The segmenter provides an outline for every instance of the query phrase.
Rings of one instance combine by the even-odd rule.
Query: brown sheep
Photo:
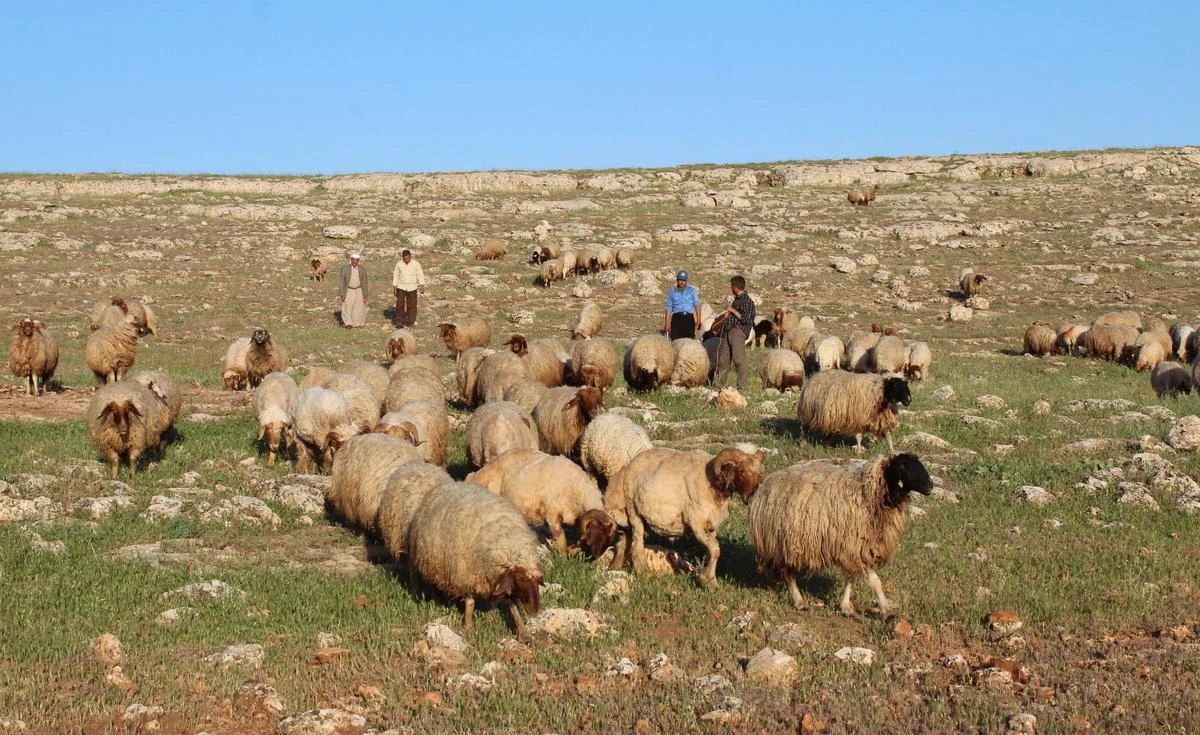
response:
[[[8,360],[8,367],[14,375],[23,379],[26,395],[39,395],[43,394],[57,367],[59,356],[59,347],[56,339],[41,322],[26,318],[13,327]]]

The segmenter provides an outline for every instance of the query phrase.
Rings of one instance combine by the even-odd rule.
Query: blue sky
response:
[[[0,172],[247,173],[312,174],[510,169],[582,169],[889,156],[1200,144],[1200,55],[1193,51],[1200,4],[1013,2],[836,3],[782,2],[394,2],[246,0],[6,2],[0,51]]]

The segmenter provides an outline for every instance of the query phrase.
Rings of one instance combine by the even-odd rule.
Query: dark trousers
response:
[[[740,391],[746,390],[747,384],[747,371],[748,367],[745,349],[746,334],[739,327],[731,327],[722,334],[718,350],[717,365],[714,380],[714,387],[719,389],[725,387],[728,372],[731,363],[736,370],[737,378],[737,386]]]
[[[395,309],[396,314],[395,321],[396,326],[401,327],[409,327],[415,324],[417,308],[418,290],[407,291],[399,289],[395,289],[396,298]]]
[[[672,340],[683,338],[696,338],[696,325],[694,313],[686,312],[677,312],[672,314],[670,325],[669,338]]]

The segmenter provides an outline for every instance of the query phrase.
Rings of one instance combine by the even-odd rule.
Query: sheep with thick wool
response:
[[[878,186],[877,184],[873,184],[869,187],[865,186],[852,188],[847,192],[847,199],[852,205],[859,206],[868,206],[870,202],[875,200]]]
[[[449,421],[444,404],[435,403],[427,399],[417,399],[402,404],[394,410],[387,413],[376,426],[374,431],[401,438],[415,446],[424,460],[433,464],[444,467],[448,464],[450,428]]]
[[[1058,335],[1048,323],[1036,321],[1027,326],[1023,339],[1023,348],[1025,353],[1039,357],[1052,353]]]
[[[419,451],[406,441],[388,435],[372,433],[352,437],[341,446],[333,460],[330,486],[326,496],[326,503],[347,521],[365,532],[377,531],[377,520],[384,488],[392,470],[405,463],[422,461]]]
[[[630,248],[617,248],[614,252],[614,262],[616,267],[620,269],[626,269],[631,268],[635,261],[634,251]]]
[[[892,607],[886,598],[876,570],[888,562],[898,548],[905,525],[911,491],[929,495],[933,480],[917,456],[906,453],[868,461],[844,462],[817,460],[796,464],[767,476],[749,503],[749,528],[761,573],[774,570],[783,577],[795,608],[803,607],[803,598],[795,582],[795,574],[808,575],[831,566],[837,567],[847,580],[840,602],[840,612],[850,615],[855,612],[851,599],[853,581],[864,579],[875,593],[882,617],[891,615]]]
[[[603,327],[604,319],[602,309],[596,302],[588,301],[582,306],[580,314],[572,332],[573,338],[577,340],[586,339],[598,335]]]
[[[165,450],[167,436],[179,418],[182,408],[182,392],[177,381],[164,370],[142,370],[130,375],[127,379],[143,385],[159,404],[158,419],[157,423],[153,428],[158,435],[157,449],[160,453]]]
[[[596,482],[577,465],[565,457],[545,454],[535,449],[513,449],[491,460],[466,477],[466,482],[474,483],[506,498],[516,506],[531,527],[546,525],[556,546],[564,554],[569,552],[564,526],[576,526],[580,533],[580,545],[596,558],[615,541],[616,527],[603,508],[603,498]]]
[[[491,401],[503,400],[504,391],[513,384],[521,380],[533,377],[527,362],[510,351],[500,351],[485,357],[478,367],[475,385],[475,392],[470,405],[478,406]]]
[[[490,324],[485,320],[479,317],[470,316],[457,318],[451,321],[443,322],[438,325],[440,337],[456,357],[471,347],[486,347],[490,341],[492,333]]]
[[[803,359],[796,353],[787,349],[777,348],[768,351],[764,356],[760,372],[760,376],[764,387],[776,388],[782,392],[793,390],[797,391],[802,387],[806,373]]]
[[[387,371],[390,378],[398,372],[419,369],[427,371],[435,375],[441,375],[442,366],[437,359],[430,355],[424,354],[408,354],[397,357],[394,362],[389,365]]]
[[[421,362],[414,362],[410,365],[391,372],[384,404],[385,411],[393,411],[409,401],[425,399],[439,405],[445,405],[446,397],[445,387],[440,376],[427,368]]]
[[[288,355],[286,348],[281,344],[273,339],[266,329],[259,328],[254,330],[246,356],[246,380],[250,387],[254,387],[259,384],[264,376],[272,372],[287,371]]]
[[[714,456],[702,451],[687,452],[666,448],[653,448],[639,453],[611,479],[605,493],[605,508],[624,535],[611,564],[614,569],[624,566],[628,557],[635,571],[642,572],[646,566],[645,539],[647,529],[669,539],[677,539],[689,532],[704,545],[708,553],[707,563],[698,580],[709,587],[716,583],[716,568],[720,553],[717,533],[728,512],[731,498],[738,494],[745,502],[750,499],[763,477],[763,452],[749,444],[724,448]]]
[[[541,398],[549,388],[546,384],[531,378],[527,378],[515,382],[505,388],[502,401],[514,403],[531,412]]]
[[[252,399],[252,407],[259,425],[258,441],[265,441],[268,451],[268,465],[272,467],[281,451],[286,452],[288,445],[295,445],[292,423],[289,407],[301,390],[291,376],[284,372],[275,372],[266,375],[255,390]]]
[[[608,482],[635,457],[653,446],[645,428],[623,415],[605,412],[599,415],[589,422],[579,441],[579,458],[581,466],[595,478],[601,488],[607,487]]]
[[[979,294],[983,283],[987,281],[988,277],[984,275],[975,273],[972,268],[967,268],[960,271],[959,278],[959,284],[960,290],[964,298],[968,298],[973,297]]]
[[[309,388],[322,386],[333,377],[335,371],[330,368],[322,366],[316,366],[311,368],[307,374],[298,382],[298,386],[301,391]]]
[[[862,453],[862,435],[869,433],[887,440],[890,452],[893,452],[892,432],[900,426],[899,406],[911,404],[911,394],[906,379],[882,375],[850,373],[842,371],[819,372],[807,380],[801,390],[797,406],[797,413],[806,433],[815,437],[854,437],[856,452]]]
[[[507,253],[507,242],[501,239],[488,239],[479,245],[474,252],[474,259],[478,261],[502,259]]]
[[[1140,316],[1136,311],[1128,310],[1117,310],[1119,311],[1108,312],[1097,317],[1092,321],[1091,327],[1102,326],[1126,326],[1139,330],[1144,326]]]
[[[531,265],[539,265],[554,259],[560,257],[561,251],[560,246],[553,244],[548,244],[543,246],[534,248],[530,260],[527,262]]]
[[[1135,327],[1128,325],[1112,324],[1092,326],[1082,335],[1083,347],[1088,356],[1113,361],[1119,361],[1133,346],[1137,339],[1139,333]]]
[[[539,448],[546,453],[574,457],[581,437],[588,424],[604,410],[603,396],[600,390],[588,387],[576,388],[566,386],[549,389],[542,397],[531,413],[539,433]]]
[[[615,255],[612,249],[605,247],[599,247],[594,250],[591,258],[589,261],[589,270],[594,273],[612,268],[615,262]]]
[[[223,387],[227,390],[238,390],[245,384],[247,377],[247,359],[251,342],[251,337],[240,337],[232,342],[228,347],[222,362],[222,379]]]
[[[338,373],[353,375],[365,381],[370,387],[372,393],[375,397],[380,408],[384,406],[388,387],[390,380],[390,374],[387,368],[373,361],[359,359],[346,361],[337,368]]]
[[[56,337],[45,326],[42,322],[26,318],[10,329],[12,334],[8,356],[8,368],[13,375],[22,379],[26,395],[38,396],[43,394],[55,372],[59,361],[59,347]]]
[[[95,303],[90,311],[89,318],[89,331],[93,332],[101,327],[117,324],[126,319],[130,312],[128,303],[122,297],[113,297],[108,299],[103,299]]]
[[[618,360],[616,352],[609,340],[601,338],[590,338],[575,342],[572,347],[570,361],[570,381],[572,385],[591,387],[603,390],[610,388],[615,380]]]
[[[834,335],[825,335],[815,334],[808,343],[803,355],[804,362],[809,373],[839,369],[843,366],[845,357],[844,345],[840,338]]]
[[[539,274],[538,278],[542,285],[547,288],[555,281],[564,279],[566,274],[567,269],[563,260],[559,258],[542,262],[539,267]]]
[[[137,330],[134,324],[127,318],[117,324],[100,327],[88,337],[84,353],[86,363],[95,376],[98,383],[103,384],[122,380],[128,370],[135,362],[138,346]]]
[[[311,256],[309,261],[310,269],[310,279],[320,281],[325,278],[331,265],[341,260],[342,255],[339,253],[326,253],[324,254],[315,254]]]
[[[665,336],[658,334],[641,335],[630,343],[624,354],[623,369],[624,378],[630,389],[640,392],[648,392],[656,390],[668,381],[674,364],[674,353],[671,346],[671,341]]]
[[[1169,359],[1174,353],[1174,345],[1171,336],[1165,327],[1144,329],[1138,336],[1134,344],[1135,348],[1139,348],[1145,344],[1154,343],[1158,344],[1161,348],[1162,359]]]
[[[337,372],[320,386],[340,393],[350,410],[351,422],[360,428],[360,432],[369,432],[375,427],[381,416],[380,403],[370,383],[355,374]]]
[[[1088,331],[1088,326],[1079,324],[1061,325],[1057,333],[1051,354],[1060,355],[1076,354],[1081,347],[1084,334]]]
[[[908,344],[904,371],[904,375],[909,382],[922,381],[927,377],[932,363],[932,353],[928,344],[922,340]]]
[[[1160,399],[1164,397],[1177,398],[1180,393],[1190,394],[1194,384],[1192,375],[1186,367],[1177,362],[1169,361],[1162,361],[1155,365],[1151,373],[1151,385],[1156,394]]]
[[[380,499],[374,526],[388,551],[397,562],[405,563],[408,553],[408,532],[417,509],[428,493],[435,492],[443,486],[453,484],[455,480],[442,468],[425,462],[411,461],[394,467],[386,479]]]
[[[466,430],[467,458],[473,468],[481,467],[508,451],[516,449],[537,449],[539,445],[539,434],[530,410],[510,401],[505,400],[487,403],[477,409],[468,420]]]
[[[156,315],[149,305],[139,300],[131,300],[126,303],[128,313],[138,331],[139,336],[144,336],[147,334],[157,335],[157,322]]]
[[[575,271],[579,275],[585,275],[593,272],[593,264],[596,260],[596,251],[590,248],[580,248],[576,253]]]
[[[565,379],[565,367],[568,357],[565,344],[559,340],[551,338],[540,338],[530,341],[520,334],[513,334],[505,345],[526,363],[531,377],[550,387],[563,386]]]
[[[458,355],[455,365],[455,372],[456,384],[461,402],[470,405],[475,393],[478,369],[484,358],[496,351],[483,347],[472,347]]]
[[[881,335],[869,352],[873,371],[877,373],[894,373],[903,371],[906,359],[906,349],[903,341],[900,337],[892,335]]]
[[[882,336],[895,334],[891,327],[885,329],[881,323],[873,323],[868,332],[856,331],[846,340],[845,347],[844,369],[854,372],[873,372],[872,350]]]
[[[809,354],[812,343],[823,336],[813,327],[797,326],[787,331],[780,339],[779,346],[785,349],[789,349],[802,356]]]
[[[332,462],[337,449],[351,438],[361,433],[361,427],[352,420],[350,408],[341,393],[327,388],[313,387],[300,391],[289,406],[295,437],[298,442],[298,470],[303,473],[327,468]]]
[[[91,441],[110,461],[112,479],[117,477],[121,456],[127,457],[130,478],[136,477],[138,461],[147,449],[159,445],[159,435],[156,427],[162,423],[160,403],[142,384],[132,381],[118,381],[105,384],[96,391],[89,403],[86,412],[88,430]]]
[[[418,354],[418,343],[415,335],[409,328],[399,328],[392,331],[389,337],[386,351],[388,365],[392,364],[402,356]]]
[[[707,352],[701,342],[692,338],[680,338],[670,342],[673,353],[673,363],[668,382],[672,385],[688,388],[698,387],[707,383],[710,370],[710,364]]]
[[[474,631],[474,610],[477,598],[492,603],[505,603],[519,637],[525,634],[519,607],[523,607],[528,615],[536,615],[540,608],[539,587],[543,579],[540,543],[520,512],[510,501],[475,485],[458,482],[442,485],[426,494],[409,524],[407,560],[410,568],[447,597],[464,602],[464,623],[468,631]]]

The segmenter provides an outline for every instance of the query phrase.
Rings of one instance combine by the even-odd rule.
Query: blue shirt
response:
[[[685,313],[694,314],[701,304],[696,288],[687,284],[681,292],[676,286],[669,289],[666,301],[666,311],[669,313]]]

